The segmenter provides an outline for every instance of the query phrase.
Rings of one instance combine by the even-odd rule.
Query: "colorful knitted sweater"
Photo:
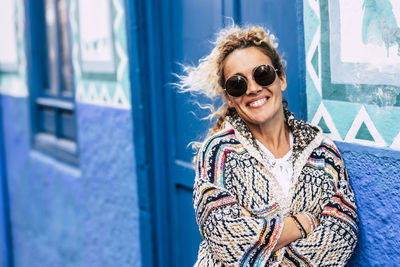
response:
[[[260,151],[251,132],[238,115],[225,118],[225,129],[210,137],[204,142],[197,156],[196,178],[194,188],[194,206],[198,225],[204,241],[200,245],[196,266],[344,266],[356,246],[358,227],[358,219],[354,196],[342,158],[335,144],[322,134],[321,130],[302,121],[294,119],[293,114],[285,110],[286,122],[294,137],[293,152],[293,181],[288,198],[283,194],[279,184],[265,166],[269,164]],[[291,212],[310,212],[320,220],[320,224],[306,239],[300,239],[272,253],[283,228],[283,218]],[[249,217],[241,215],[241,207],[247,209],[253,216]]]

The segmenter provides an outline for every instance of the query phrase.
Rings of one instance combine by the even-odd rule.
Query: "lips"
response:
[[[266,97],[262,97],[262,98],[255,99],[251,101],[246,104],[247,106],[255,108],[259,107],[263,105],[268,101],[269,97],[267,95]]]

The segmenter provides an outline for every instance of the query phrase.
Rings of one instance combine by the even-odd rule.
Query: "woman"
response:
[[[201,60],[199,66],[186,69],[187,75],[181,77],[181,90],[204,94],[210,97],[222,96],[224,103],[215,114],[220,115],[210,135],[202,144],[196,158],[196,176],[194,188],[194,206],[200,231],[204,240],[200,245],[196,266],[272,266],[276,265],[303,266],[343,266],[352,254],[357,241],[357,215],[354,197],[340,153],[333,142],[323,135],[321,129],[294,118],[286,108],[287,104],[281,93],[287,89],[285,73],[272,36],[259,27],[245,28],[234,27],[220,31],[215,47],[209,55]]]

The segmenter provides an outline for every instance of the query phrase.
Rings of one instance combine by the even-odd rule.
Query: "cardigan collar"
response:
[[[284,110],[285,122],[289,128],[293,135],[293,156],[296,161],[301,153],[316,137],[321,131],[318,127],[313,126],[301,120],[295,119],[294,114],[285,108]],[[248,144],[259,150],[259,148],[256,142],[255,138],[246,124],[236,112],[230,116],[225,117],[235,131],[245,138]]]
[[[280,204],[283,214],[289,214],[291,202],[293,196],[295,187],[302,169],[306,163],[312,152],[316,148],[320,145],[323,139],[322,131],[319,127],[313,126],[303,121],[295,119],[293,113],[284,108],[285,121],[293,135],[293,177],[292,184],[287,197],[284,197],[283,193],[273,174],[268,171],[268,167],[271,164],[262,155],[262,153],[253,135],[247,125],[240,117],[236,111],[233,114],[226,117],[226,127],[230,127],[234,129],[235,135],[238,140],[248,152],[253,157],[261,164],[267,167],[265,170],[269,177],[274,177],[272,180],[273,187],[277,190],[274,199]]]

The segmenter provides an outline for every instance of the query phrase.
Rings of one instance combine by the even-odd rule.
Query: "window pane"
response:
[[[55,134],[55,118],[56,114],[54,109],[49,107],[47,107],[39,106],[38,112],[39,116],[39,130],[40,132],[44,132],[52,134]]]
[[[45,93],[52,95],[57,95],[59,86],[59,75],[58,54],[57,29],[57,15],[54,0],[46,0],[45,3],[46,30],[47,43],[48,63],[48,80],[49,88],[45,88]]]
[[[69,111],[60,111],[60,138],[65,138],[71,140],[75,140],[75,132],[74,113]]]
[[[58,14],[59,22],[58,24],[59,28],[58,28],[60,36],[59,35],[60,41],[60,51],[61,53],[60,58],[61,62],[62,82],[61,86],[62,86],[61,90],[65,96],[72,97],[73,88],[72,67],[72,62],[70,44],[70,33],[68,19],[68,0],[58,0]]]

